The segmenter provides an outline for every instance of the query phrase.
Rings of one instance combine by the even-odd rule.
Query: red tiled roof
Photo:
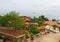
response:
[[[44,21],[44,24],[52,25],[53,26],[57,26],[58,25],[56,21]]]
[[[39,30],[41,30],[45,29],[45,26],[42,26],[38,27]]]
[[[32,20],[32,18],[30,16],[26,16],[25,19],[28,20]]]

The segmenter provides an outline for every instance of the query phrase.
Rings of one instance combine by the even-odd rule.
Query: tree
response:
[[[56,21],[56,19],[52,19],[52,21]]]
[[[45,21],[49,21],[49,19],[43,15],[41,15],[40,17],[39,15],[38,21],[37,21],[39,26],[45,25],[42,23]]]
[[[7,22],[5,18],[5,16],[0,16],[0,26],[6,26]]]
[[[49,19],[43,15],[39,16],[40,19],[42,19],[42,21],[49,21]]]
[[[37,19],[34,15],[34,19],[33,17],[32,22],[38,23],[38,27],[39,26],[45,25],[42,23],[45,21],[49,21],[49,19],[43,15],[39,16]]]
[[[3,22],[2,20],[2,26],[8,27],[12,27],[12,29],[23,29],[25,26],[24,22],[20,17],[17,12],[13,11],[10,12],[3,16],[5,17],[2,18]]]
[[[44,20],[46,21],[50,21],[49,20],[46,16]]]
[[[36,20],[37,20],[35,16],[34,16],[31,22],[36,22]]]
[[[37,20],[38,26],[42,26],[43,25],[43,21],[45,21],[45,19],[44,15],[40,15],[42,16],[39,16],[38,20],[37,18],[38,22]]]
[[[9,12],[7,16],[9,16],[8,21],[9,19],[8,24],[8,25],[16,29],[23,29],[25,26],[24,21],[19,17],[21,16],[17,15],[19,14],[14,11],[10,12]]]
[[[40,18],[44,19],[45,17],[46,16],[42,15],[38,18]]]
[[[38,33],[39,33],[39,31],[36,26],[31,26],[29,30],[30,30],[30,33],[34,34],[34,35]]]

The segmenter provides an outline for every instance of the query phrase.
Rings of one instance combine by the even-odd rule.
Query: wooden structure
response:
[[[3,28],[0,28],[0,35],[5,37],[6,39],[6,41],[4,42],[8,42],[12,41],[10,42],[18,42],[19,39],[23,40],[21,41],[24,42],[25,36],[24,34],[25,30],[16,30]],[[9,41],[9,40],[10,40],[10,41]]]

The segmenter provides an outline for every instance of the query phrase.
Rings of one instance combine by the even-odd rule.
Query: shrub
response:
[[[60,27],[58,27],[58,28],[60,32]]]
[[[31,26],[29,30],[30,30],[30,35],[32,33],[34,35],[38,33],[39,33],[39,31],[36,26]]]

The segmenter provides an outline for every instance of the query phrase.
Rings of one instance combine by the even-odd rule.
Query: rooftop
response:
[[[22,36],[22,34],[26,31],[24,30],[18,30],[8,29],[0,28],[0,33],[4,35],[6,35],[12,37],[18,38]]]
[[[44,24],[47,24],[53,26],[58,26],[57,22],[55,21],[44,21]]]
[[[45,26],[42,26],[38,27],[39,30],[41,30],[45,29]]]

